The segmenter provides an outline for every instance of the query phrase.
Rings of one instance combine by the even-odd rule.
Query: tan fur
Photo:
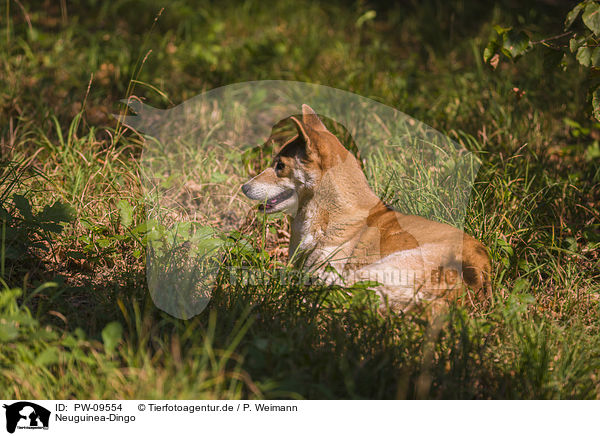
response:
[[[295,264],[305,269],[315,269],[325,278],[336,280],[323,268],[327,262],[335,268],[346,285],[361,280],[374,280],[382,284],[377,288],[393,309],[408,309],[422,302],[454,299],[462,293],[463,283],[476,291],[490,291],[489,277],[491,268],[486,250],[480,242],[456,228],[417,216],[402,214],[387,207],[371,190],[357,160],[323,124],[311,107],[303,105],[302,119],[289,117],[296,127],[298,134],[283,146],[274,160],[274,164],[243,186],[244,193],[253,199],[274,203],[273,207],[265,212],[284,211],[292,216],[289,255]]]

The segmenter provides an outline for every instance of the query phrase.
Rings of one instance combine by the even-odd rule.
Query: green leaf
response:
[[[513,293],[517,294],[525,291],[529,289],[530,285],[530,282],[526,279],[522,278],[518,278],[514,283],[513,289]]]
[[[573,237],[566,237],[562,242],[562,244],[564,248],[573,252],[577,252],[578,250],[578,245],[577,240]]]
[[[591,65],[596,67],[600,66],[600,47],[593,47],[592,50],[591,61]]]
[[[484,49],[483,56],[483,61],[487,63],[491,58],[494,54],[495,50],[491,46],[491,44],[487,44],[489,45]]]
[[[112,354],[120,341],[121,341],[123,329],[120,323],[115,321],[106,325],[102,332],[102,337],[107,354]]]
[[[585,46],[582,47],[578,47],[580,48],[577,50],[576,58],[579,63],[584,66],[588,67],[591,65],[592,55],[592,48]]]
[[[531,44],[528,36],[524,32],[520,31],[511,31],[506,32],[503,36],[503,43],[502,48],[503,53],[508,55],[507,56],[512,59],[515,59],[522,55],[529,50]]]
[[[514,251],[511,245],[507,242],[502,239],[498,239],[497,242],[498,244],[501,248],[507,255],[511,257],[514,255]]]
[[[106,248],[110,246],[113,241],[111,239],[107,238],[101,238],[96,241],[97,245],[102,248]]]
[[[582,16],[583,21],[586,26],[596,35],[600,35],[600,4],[593,2],[589,2],[586,6]]]
[[[122,225],[127,228],[132,224],[133,218],[133,208],[128,201],[124,200],[118,200],[117,206],[119,210],[121,222]]]
[[[59,359],[59,353],[58,348],[54,347],[50,347],[42,351],[37,357],[35,361],[36,365],[43,366],[48,366],[57,363]]]
[[[531,267],[529,263],[524,259],[520,259],[517,263],[519,270],[523,271],[524,273],[528,273],[531,269]]]
[[[569,40],[569,47],[571,52],[574,53],[584,44],[587,38],[584,36],[575,36]]]
[[[600,158],[600,144],[596,141],[590,145],[586,148],[585,157],[587,161],[591,161]],[[596,113],[594,113],[594,116],[596,116]],[[589,236],[588,239],[590,239]]]
[[[147,221],[144,221],[133,229],[132,228],[132,233],[137,234],[135,235],[146,233],[148,230],[149,225]],[[152,225],[151,223],[150,227]]]
[[[494,29],[491,35],[488,42],[487,46],[484,50],[483,57],[484,62],[488,63],[499,50],[500,50],[503,39],[501,35],[502,35],[511,28],[504,28],[495,24]]]
[[[18,328],[15,324],[11,323],[10,324],[4,323],[0,323],[0,342],[8,342],[13,340],[17,338],[19,332]]]
[[[596,120],[600,121],[600,87],[596,87],[592,92],[592,102],[593,114],[596,119]]]
[[[496,32],[498,35],[502,35],[508,32],[513,28],[509,27],[503,27],[499,25],[494,25],[493,27]]]
[[[195,254],[200,255],[206,255],[214,252],[220,248],[223,245],[222,240],[215,238],[209,238],[207,239],[203,239],[199,241],[195,244],[194,249]]]
[[[576,57],[579,63],[587,67],[594,66],[600,66],[600,47],[593,47],[583,46],[578,49]]]
[[[577,18],[585,5],[585,4],[586,3],[582,2],[578,4],[567,14],[564,25],[564,29],[567,30],[570,28],[573,23]]]

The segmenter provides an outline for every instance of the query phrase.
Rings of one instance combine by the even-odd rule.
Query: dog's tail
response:
[[[463,252],[462,272],[463,280],[469,287],[477,292],[482,292],[486,298],[490,299],[492,294],[491,277],[491,262],[487,252],[482,244],[477,244],[471,251],[468,256],[464,256]]]

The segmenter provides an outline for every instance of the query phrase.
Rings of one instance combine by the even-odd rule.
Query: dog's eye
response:
[[[277,171],[280,171],[284,169],[285,168],[285,164],[283,162],[279,161],[278,161],[275,167],[276,172]]]

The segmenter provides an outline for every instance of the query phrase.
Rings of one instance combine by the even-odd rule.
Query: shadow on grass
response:
[[[453,307],[443,321],[430,322],[416,314],[380,314],[365,295],[366,289],[349,289],[280,283],[277,272],[271,268],[263,276],[265,281],[241,286],[231,282],[227,273],[221,276],[206,311],[189,320],[179,320],[157,309],[143,286],[144,271],[113,273],[107,281],[92,280],[79,287],[64,288],[60,299],[49,297],[53,304],[43,304],[42,319],[50,321],[53,312],[69,313],[67,330],[83,329],[88,336],[98,338],[106,323],[117,320],[124,326],[124,339],[119,348],[118,366],[128,367],[130,371],[142,370],[150,361],[156,370],[172,371],[186,379],[194,376],[193,368],[200,361],[215,359],[214,366],[233,379],[244,380],[236,394],[238,398],[391,399],[551,398],[593,398],[596,394],[595,384],[589,375],[600,368],[599,354],[575,327],[567,335],[541,318],[531,318],[526,314],[529,301],[513,298],[485,313],[469,313],[465,308]],[[205,398],[212,393],[210,385],[197,385],[181,394],[187,398]]]

